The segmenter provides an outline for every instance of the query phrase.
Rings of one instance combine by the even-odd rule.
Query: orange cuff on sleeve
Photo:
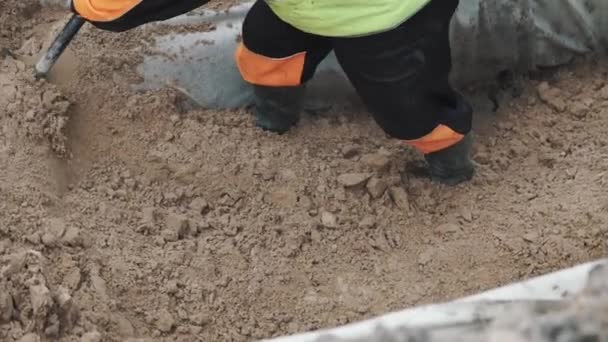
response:
[[[456,132],[447,126],[440,124],[433,131],[421,138],[413,140],[405,140],[406,143],[417,149],[424,154],[436,152],[449,147],[457,143],[463,139],[465,135]]]
[[[118,19],[130,11],[139,4],[143,0],[73,0],[74,7],[77,13],[84,18],[91,21],[102,22],[109,22]]]
[[[240,43],[235,54],[236,62],[243,79],[248,82],[256,85],[281,87],[282,86],[296,86],[300,85],[305,63],[306,52],[302,52],[285,58],[271,58],[253,52]]]

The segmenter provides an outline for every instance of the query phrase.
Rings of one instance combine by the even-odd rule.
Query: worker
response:
[[[242,41],[235,52],[236,63],[244,80],[253,86],[255,97],[254,112],[257,126],[265,130],[282,134],[298,123],[306,84],[313,76],[318,65],[333,50],[343,70],[379,126],[391,137],[397,139],[421,152],[427,161],[429,174],[434,181],[449,185],[455,185],[471,179],[475,169],[470,158],[472,109],[467,100],[450,85],[449,76],[452,67],[449,30],[451,19],[458,6],[459,0],[258,0],[253,5],[243,22]],[[69,0],[71,9],[99,28],[111,31],[125,31],[150,22],[168,19],[192,10],[209,2],[201,0]]]

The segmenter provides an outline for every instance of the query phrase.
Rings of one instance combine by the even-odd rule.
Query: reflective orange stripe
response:
[[[406,140],[405,142],[414,147],[423,153],[426,154],[439,151],[449,147],[457,143],[465,137],[461,134],[444,125],[439,125],[430,133],[420,139],[410,140]]]
[[[115,20],[127,13],[140,3],[143,0],[74,0],[74,8],[79,15],[88,20],[99,22],[107,22]]]
[[[296,86],[300,85],[304,67],[306,52],[302,52],[285,58],[272,58],[257,54],[248,49],[241,42],[236,51],[235,56],[237,65],[244,80],[253,84],[265,86]]]

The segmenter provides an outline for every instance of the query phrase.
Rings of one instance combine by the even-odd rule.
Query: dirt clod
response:
[[[81,235],[79,227],[71,226],[66,229],[65,233],[62,238],[62,242],[69,246],[75,247],[84,245],[83,244],[83,239]]]
[[[41,241],[45,246],[49,246],[51,247],[56,245],[58,241],[62,238],[66,230],[65,223],[60,219],[51,219],[46,222],[45,230],[41,237]]]
[[[193,199],[190,204],[189,207],[197,213],[201,215],[205,215],[210,208],[210,206],[208,202],[204,199],[200,197],[196,197],[198,198]]]
[[[173,213],[169,213],[166,217],[166,222],[165,237],[170,237],[170,240],[166,241],[177,241],[177,239],[182,239],[186,237],[190,232],[190,223],[187,217],[179,214]]]
[[[457,224],[452,222],[448,222],[440,225],[436,228],[436,231],[440,234],[445,235],[457,233],[461,230],[460,226]]]
[[[376,177],[372,177],[367,183],[366,187],[369,193],[374,199],[377,198],[381,197],[385,192],[388,186],[388,184],[382,179]]]
[[[297,204],[298,200],[298,196],[296,192],[290,189],[278,189],[280,190],[273,191],[270,195],[271,200],[274,205],[278,207],[284,207],[288,208],[293,207]]]
[[[98,332],[96,331],[92,331],[94,332],[88,332],[83,335],[80,340],[80,342],[101,342],[102,338],[101,334]]]
[[[433,259],[435,255],[436,252],[434,247],[429,247],[421,253],[419,254],[418,259],[417,261],[419,266],[425,266],[430,263]]]
[[[337,217],[333,214],[329,212],[325,211],[324,210],[321,214],[321,223],[323,227],[328,228],[337,228],[338,226],[338,221]]]
[[[360,149],[358,146],[350,144],[348,144],[342,148],[342,154],[344,158],[350,159],[356,156],[360,153]]]
[[[13,300],[7,288],[6,290],[5,286],[0,285],[0,323],[8,323],[15,313],[15,309],[13,305]]]
[[[162,332],[167,333],[171,331],[174,327],[176,323],[175,320],[169,311],[165,309],[162,309],[158,314],[158,316],[156,322],[156,327]]]
[[[368,173],[348,173],[346,174],[340,175],[337,179],[339,183],[345,187],[355,187],[364,184],[372,175]]]
[[[580,101],[578,101],[571,104],[570,108],[570,112],[571,112],[573,116],[580,119],[586,117],[590,109],[586,104]]]
[[[395,205],[400,209],[405,211],[409,211],[410,207],[409,202],[409,198],[407,193],[403,188],[399,187],[391,187],[389,191],[390,191],[390,195]]]
[[[154,207],[147,207],[142,209],[142,213],[141,215],[142,219],[142,223],[151,227],[155,226],[156,216],[156,208]]]
[[[386,171],[390,165],[390,160],[388,156],[378,153],[373,154],[366,154],[361,157],[361,162],[368,166],[374,170],[380,172]]]
[[[365,216],[359,223],[359,227],[365,229],[367,229],[375,227],[376,223],[376,221],[374,217],[370,216]]]
[[[564,96],[559,89],[551,87],[547,82],[541,82],[537,88],[539,97],[542,101],[553,109],[558,112],[562,112],[566,110],[567,105],[564,99]]]
[[[40,342],[41,340],[39,335],[34,333],[30,333],[26,334],[19,339],[18,342]]]

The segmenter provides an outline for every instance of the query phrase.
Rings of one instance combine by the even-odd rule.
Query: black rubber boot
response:
[[[304,86],[290,87],[267,87],[254,85],[255,105],[254,113],[256,118],[256,125],[264,130],[282,134],[286,132],[298,122],[301,109],[304,92]]]
[[[453,186],[472,179],[475,171],[470,155],[472,144],[472,136],[469,132],[461,141],[454,145],[443,150],[424,155],[428,165],[430,174],[433,181],[448,185]]]

